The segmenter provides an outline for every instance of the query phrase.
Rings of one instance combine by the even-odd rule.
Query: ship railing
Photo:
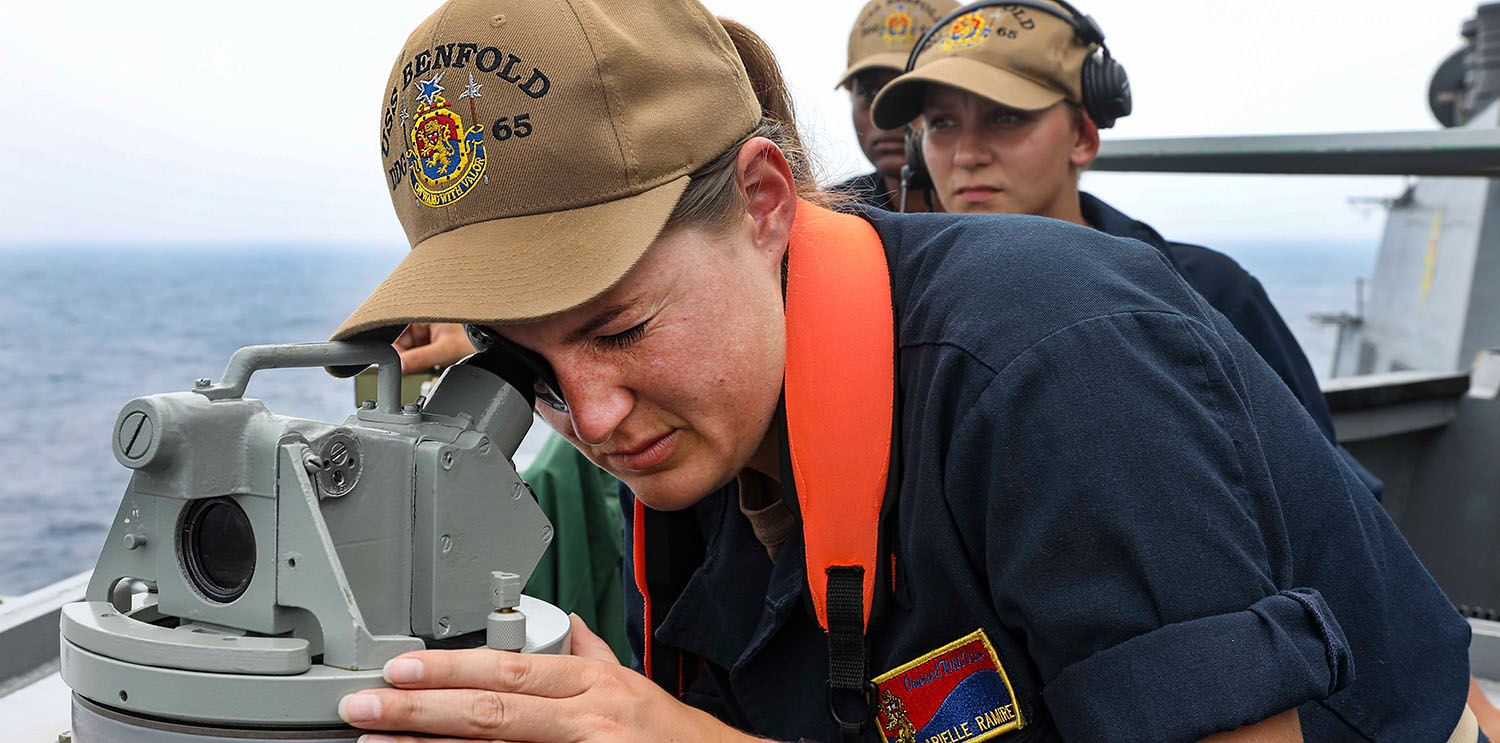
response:
[[[1451,176],[1500,177],[1500,128],[1461,128],[1457,129],[1351,133],[1126,139],[1105,141],[1090,168],[1095,171],[1224,174]]]
[[[60,611],[63,605],[83,599],[92,571],[87,571],[26,594],[0,600],[0,698],[56,670],[59,654],[59,633]]]

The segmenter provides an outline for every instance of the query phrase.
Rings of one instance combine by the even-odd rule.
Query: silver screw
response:
[[[512,490],[513,490],[512,495],[513,499],[520,500],[524,485],[519,480],[513,484]]]
[[[121,452],[129,459],[137,459],[144,455],[154,441],[154,427],[151,420],[144,411],[132,411],[121,424],[117,434],[117,444]]]
[[[440,634],[447,634],[450,629],[450,621],[448,617],[440,617],[438,621],[438,627]]]
[[[542,542],[550,542],[553,537],[553,528],[549,525],[542,527]]]
[[[441,536],[440,541],[440,546],[441,552],[446,554],[451,551],[453,544],[453,540],[451,536],[446,534]]]
[[[449,470],[453,467],[455,460],[453,452],[451,451],[445,451],[442,456],[442,465],[445,470]]]
[[[145,546],[148,542],[147,535],[131,533],[125,535],[123,539],[124,546],[128,550],[134,550]]]
[[[480,440],[478,450],[481,455],[488,455],[491,450],[491,445],[489,440],[486,438]]]
[[[195,388],[202,389],[210,387],[212,383],[211,379],[207,378],[199,378],[195,380]]]

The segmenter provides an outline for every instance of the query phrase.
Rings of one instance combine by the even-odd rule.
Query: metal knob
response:
[[[486,645],[493,650],[518,651],[525,645],[526,633],[526,616],[518,610],[522,587],[519,575],[495,570],[491,575],[492,602],[495,609],[488,615],[486,623]]]

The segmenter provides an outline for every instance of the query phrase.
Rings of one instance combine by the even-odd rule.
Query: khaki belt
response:
[[[1447,743],[1477,743],[1480,729],[1475,716],[1471,709],[1466,705],[1459,722]]]

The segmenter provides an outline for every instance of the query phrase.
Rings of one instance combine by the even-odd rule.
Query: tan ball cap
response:
[[[871,0],[861,9],[848,41],[848,66],[835,87],[845,86],[857,73],[876,68],[904,71],[910,51],[919,37],[943,16],[959,7],[957,0]]]
[[[761,111],[735,48],[716,18],[693,0],[450,0],[413,32],[398,57],[382,97],[378,132],[383,166],[396,213],[412,245],[410,253],[333,335],[333,339],[393,339],[408,322],[509,323],[539,318],[565,311],[596,297],[618,282],[636,263],[659,234],[694,171],[739,142],[759,121]]]
[[[926,86],[930,83],[946,84],[1020,110],[1042,110],[1064,100],[1082,103],[1082,71],[1085,61],[1098,45],[1081,43],[1073,26],[1061,18],[1024,6],[999,6],[980,9],[961,16],[946,28],[938,31],[920,54],[914,69],[885,86],[872,104],[872,119],[879,128],[897,128],[916,118],[923,109]]]

